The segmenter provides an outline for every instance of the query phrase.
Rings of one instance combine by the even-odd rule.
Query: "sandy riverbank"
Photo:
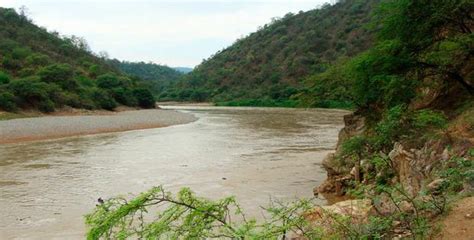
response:
[[[66,137],[71,136],[113,132],[162,127],[187,123],[197,120],[192,114],[184,113],[171,110],[152,109],[150,110],[138,110],[114,112],[110,112],[106,114],[83,115],[59,116],[50,115],[32,118],[24,118],[0,121],[0,144],[47,139]]]

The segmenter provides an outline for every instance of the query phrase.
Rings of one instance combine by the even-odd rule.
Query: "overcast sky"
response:
[[[330,0],[268,0],[264,1],[238,0],[213,0],[209,1],[191,0],[158,0],[152,1],[138,0],[44,0],[0,0],[0,6],[18,8],[23,5],[28,8],[30,16],[36,24],[67,35],[73,35],[85,37],[94,52],[107,51],[111,57],[131,61],[149,61],[170,66],[182,66],[193,67],[217,51],[232,44],[236,39],[257,30],[258,26],[262,26],[270,21],[272,17],[280,17],[289,12],[296,13],[301,10],[306,11],[315,8]]]

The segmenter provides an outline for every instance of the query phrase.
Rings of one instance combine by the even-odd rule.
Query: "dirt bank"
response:
[[[0,121],[0,144],[66,137],[71,136],[123,131],[162,127],[187,123],[197,120],[194,116],[190,114],[169,110],[153,109],[151,110],[139,110],[115,112],[108,112],[108,114],[80,115],[73,114],[70,116],[54,116],[50,115],[32,118],[25,118]]]

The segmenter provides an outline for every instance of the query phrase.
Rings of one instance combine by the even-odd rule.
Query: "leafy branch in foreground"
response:
[[[314,206],[311,201],[303,200],[288,204],[278,203],[273,203],[270,207],[265,209],[269,216],[262,224],[253,219],[247,219],[233,196],[214,201],[196,197],[188,188],[184,188],[175,196],[160,187],[155,187],[150,190],[129,201],[124,198],[113,198],[98,205],[94,212],[86,216],[86,223],[89,228],[87,239],[126,239],[130,238],[151,239],[207,239],[211,238],[226,239],[285,239],[288,235],[296,233],[311,239],[319,238],[317,229],[310,230],[308,223],[303,214]],[[149,213],[156,210],[156,215]]]

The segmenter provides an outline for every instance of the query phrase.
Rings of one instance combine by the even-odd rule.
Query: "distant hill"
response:
[[[168,92],[169,96],[183,100],[208,101],[231,101],[263,99],[272,100],[288,100],[293,95],[298,93],[303,86],[303,79],[310,75],[325,71],[328,65],[342,57],[351,57],[367,49],[372,45],[373,39],[372,33],[364,26],[370,21],[370,12],[380,0],[347,0],[331,5],[325,5],[319,9],[294,14],[290,13],[265,25],[255,32],[244,38],[238,40],[231,46],[218,52],[201,63],[172,90]]]
[[[189,73],[193,71],[193,68],[185,67],[173,67],[174,70],[175,68],[175,70],[185,74]]]
[[[155,107],[154,99],[146,85],[138,79],[128,77],[109,64],[103,58],[92,53],[86,41],[82,38],[73,36],[69,37],[63,36],[56,32],[49,32],[45,29],[37,26],[23,13],[17,13],[14,9],[0,8],[0,109],[10,111],[21,109],[36,109],[46,112],[53,111],[57,108],[65,106],[80,108],[94,109],[99,108],[112,110],[118,105],[149,107]]]
[[[141,78],[149,84],[153,93],[158,96],[166,89],[177,81],[183,74],[183,73],[173,68],[166,66],[152,63],[120,61],[116,59],[111,59],[113,60],[108,60],[108,63],[113,66],[127,74]]]

